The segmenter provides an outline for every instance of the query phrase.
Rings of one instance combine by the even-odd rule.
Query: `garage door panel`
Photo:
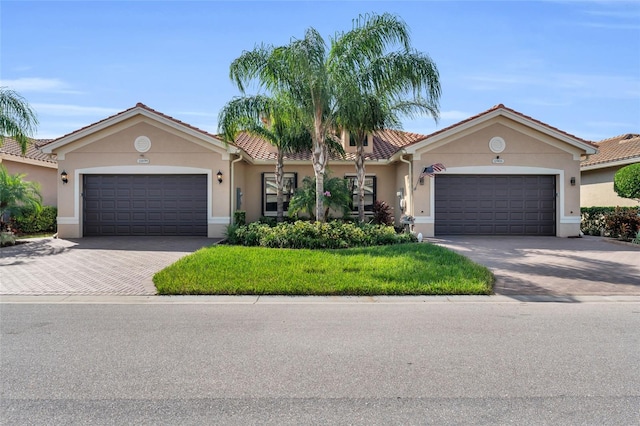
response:
[[[207,235],[207,175],[84,175],[83,235]]]
[[[515,175],[483,175],[479,176],[469,175],[437,175],[435,179],[435,235],[460,234],[529,235],[555,235],[556,230],[555,193],[555,176]]]

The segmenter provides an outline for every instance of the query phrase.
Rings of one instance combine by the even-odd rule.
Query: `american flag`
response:
[[[432,177],[437,173],[444,171],[446,171],[446,167],[442,164],[440,163],[436,163],[429,166],[425,167],[424,167],[419,177],[420,180],[426,176]]]

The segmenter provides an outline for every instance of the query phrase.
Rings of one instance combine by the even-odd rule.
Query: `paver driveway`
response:
[[[468,257],[478,263],[489,267],[496,277],[495,292],[502,295],[553,295],[557,296],[586,295],[640,295],[640,246],[617,243],[597,237],[569,238],[545,237],[482,237],[460,236],[430,239],[431,242],[444,246]]]
[[[152,281],[153,274],[184,256],[201,248],[215,243],[219,240],[196,237],[91,237],[87,238],[67,240],[47,238],[0,249],[0,295],[147,295],[157,293]]]

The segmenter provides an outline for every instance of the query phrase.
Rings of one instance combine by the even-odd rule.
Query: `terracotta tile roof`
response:
[[[40,146],[44,146],[58,140],[75,134],[104,122],[126,114],[136,108],[140,108],[146,110],[171,121],[196,131],[204,135],[218,139],[222,139],[218,136],[214,135],[196,127],[153,109],[140,102],[135,105],[135,106],[103,119],[94,123],[88,125],[55,139],[50,140]]]
[[[23,157],[20,146],[13,138],[5,137],[2,146],[0,146],[0,153],[10,157],[23,158],[47,162],[56,164],[56,161],[50,158],[50,157],[39,150],[40,146],[50,142],[50,139],[31,139],[31,142],[28,146],[27,152]]]
[[[597,147],[593,142],[585,140],[574,135],[568,133],[534,118],[521,113],[513,109],[507,107],[503,104],[498,104],[487,110],[463,120],[445,128],[439,130],[428,135],[429,138],[439,134],[450,130],[488,114],[499,109],[503,109],[521,117],[534,122],[539,125],[555,131],[586,144]]]
[[[365,160],[369,161],[380,160],[388,160],[403,147],[424,139],[426,135],[395,130],[382,130],[374,133],[373,140],[373,152],[369,153],[365,153]],[[242,133],[236,138],[235,145],[240,148],[253,158],[257,160],[276,160],[277,152],[275,148],[263,139],[248,133]],[[285,161],[311,161],[311,151],[284,155]],[[347,153],[344,159],[338,156],[332,156],[329,161],[338,161],[342,160],[351,161],[355,161],[355,153]]]
[[[587,159],[581,162],[581,167],[593,166],[601,163],[605,168],[607,163],[616,162],[624,160],[629,160],[634,163],[633,159],[640,163],[640,134],[624,134],[618,136],[606,139],[596,143],[598,149],[598,153],[592,155]]]

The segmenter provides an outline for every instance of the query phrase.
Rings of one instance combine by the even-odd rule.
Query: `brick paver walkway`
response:
[[[531,237],[458,236],[429,239],[434,243],[450,248],[491,269],[497,279],[493,289],[497,295],[550,295],[555,296],[588,295],[592,296],[623,295],[636,296],[640,295],[640,246],[615,242],[604,238],[596,237],[572,238],[542,237]]]
[[[189,253],[215,243],[219,240],[198,237],[97,237],[70,240],[54,239],[41,239],[11,247],[0,248],[0,295],[151,295],[157,293],[151,279],[155,273]]]

